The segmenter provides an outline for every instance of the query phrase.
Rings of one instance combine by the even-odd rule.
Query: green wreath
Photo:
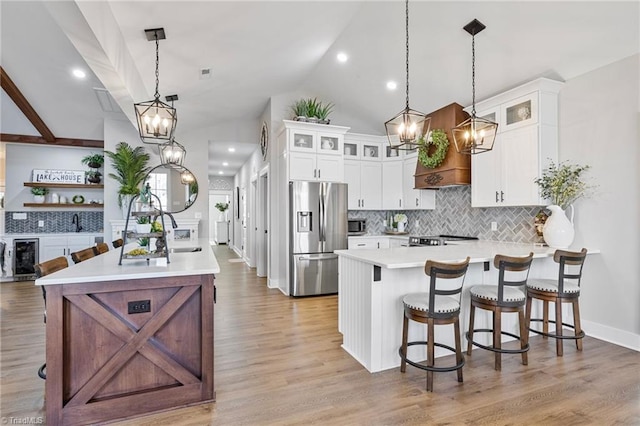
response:
[[[84,203],[85,199],[82,195],[74,195],[72,199],[73,203],[77,204],[81,204]]]
[[[435,168],[442,164],[444,160],[449,147],[449,142],[445,132],[440,129],[435,129],[431,132],[429,140],[425,140],[424,137],[420,139],[420,144],[418,152],[418,159],[422,165],[428,168]],[[430,145],[434,145],[436,149],[430,156],[429,151]]]

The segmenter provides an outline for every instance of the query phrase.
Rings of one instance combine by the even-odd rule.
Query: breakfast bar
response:
[[[115,249],[36,280],[36,284],[46,288],[46,379],[45,392],[47,425],[89,424],[133,417],[152,412],[214,401],[214,275],[221,269],[205,238],[197,246],[174,243],[170,245],[170,263],[164,258],[127,260],[118,266],[120,250]],[[132,243],[125,250],[135,248]]]
[[[343,336],[342,347],[370,372],[376,372],[398,367],[401,361],[398,353],[402,332],[403,304],[402,299],[405,294],[426,291],[428,284],[423,268],[427,259],[444,262],[459,262],[470,256],[470,263],[464,284],[460,317],[462,335],[467,329],[469,318],[469,287],[476,284],[497,282],[497,272],[493,265],[493,259],[496,254],[512,256],[525,256],[533,251],[535,257],[530,270],[529,278],[552,277],[557,276],[557,265],[553,261],[554,249],[537,245],[480,241],[471,241],[431,247],[404,247],[385,249],[336,250],[339,257],[339,276],[338,327]],[[491,315],[487,312],[476,311],[475,328],[491,328]],[[519,334],[517,317],[514,313],[503,318],[503,330]],[[409,340],[424,340],[426,330],[413,322],[409,329]],[[454,345],[452,333],[439,327],[436,331],[436,340],[450,346]],[[426,347],[414,346],[408,349],[409,358],[417,360],[426,360]],[[490,335],[485,332],[486,336],[478,336],[474,339],[488,346]],[[436,348],[436,357],[451,354],[440,348]],[[540,314],[541,308],[533,306],[533,314]],[[466,348],[466,339],[462,338],[463,348]],[[564,315],[570,316],[572,311],[568,310]],[[599,252],[590,249],[589,254]]]

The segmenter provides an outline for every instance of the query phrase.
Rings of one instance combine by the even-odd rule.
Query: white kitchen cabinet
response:
[[[472,207],[521,206],[542,205],[546,202],[539,197],[539,189],[535,181],[551,161],[557,162],[558,150],[558,103],[557,99],[562,83],[547,79],[541,78],[477,104],[478,116],[485,117],[497,122],[499,126],[493,150],[488,152],[472,156]]]
[[[3,269],[1,272],[3,278],[9,277],[13,277],[13,238],[9,237],[2,237],[1,241],[5,243],[4,260],[4,264]]]
[[[369,162],[357,160],[344,160],[344,181],[348,186],[348,210],[380,210],[382,207],[382,194],[380,190],[382,182],[382,164],[379,162]]]
[[[39,262],[43,262],[61,256],[66,256],[69,262],[73,263],[71,259],[71,253],[91,247],[95,245],[97,235],[91,234],[84,235],[78,235],[68,236],[64,235],[46,236],[39,236]]]
[[[414,189],[415,183],[415,175],[417,160],[417,156],[406,156],[403,162],[403,201],[405,210],[410,210],[435,209],[435,190]]]
[[[407,237],[390,237],[388,238],[389,242],[389,248],[406,247],[410,246],[409,245],[409,238]]]
[[[348,249],[375,249],[390,248],[390,244],[389,237],[348,237]]]
[[[344,178],[344,166],[342,157],[331,155],[315,154],[296,152],[289,152],[289,180],[321,181],[342,182]]]
[[[404,209],[403,198],[403,161],[389,161],[382,163],[382,210]]]
[[[322,181],[343,182],[343,152],[344,134],[349,129],[345,127],[324,125],[283,120],[285,125],[286,145],[288,152],[288,170],[289,180]]]
[[[354,133],[348,133],[344,135],[343,156],[345,160],[358,160],[378,162],[382,160],[385,146],[384,144],[385,138],[381,136],[370,135]]]

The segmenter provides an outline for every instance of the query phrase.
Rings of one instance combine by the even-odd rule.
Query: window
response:
[[[151,190],[151,192],[159,198],[163,210],[168,210],[167,202],[168,198],[168,177],[167,173],[163,172],[157,173],[150,173],[145,183],[149,183]]]

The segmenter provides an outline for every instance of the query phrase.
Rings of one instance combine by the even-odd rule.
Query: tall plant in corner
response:
[[[139,146],[134,148],[129,145],[125,142],[119,142],[116,147],[115,152],[104,151],[110,160],[115,172],[107,175],[115,180],[120,184],[118,200],[119,206],[123,207],[123,199],[139,194],[141,186],[146,176],[152,168],[147,166],[151,156],[145,151],[144,147]]]

